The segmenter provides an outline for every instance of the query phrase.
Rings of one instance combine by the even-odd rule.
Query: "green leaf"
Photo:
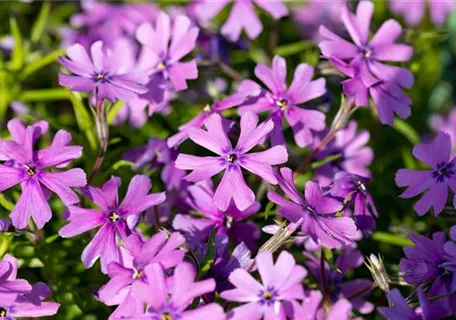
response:
[[[77,93],[72,92],[68,92],[70,101],[73,105],[74,113],[75,111],[76,120],[81,131],[84,132],[92,150],[96,150],[97,144],[93,129],[94,125],[92,119],[85,106],[80,95]]]
[[[283,57],[285,57],[293,55],[298,54],[307,49],[316,47],[316,46],[313,42],[307,41],[301,41],[293,43],[279,46],[275,48],[275,55],[279,55]]]
[[[274,203],[270,202],[266,205],[264,213],[265,220],[267,220],[271,211],[273,208],[274,207]]]
[[[120,111],[123,106],[124,106],[124,102],[119,100],[117,102],[112,105],[108,113],[107,120],[109,125],[113,124],[112,123],[115,119],[117,115]]]
[[[22,68],[24,61],[25,54],[24,52],[22,36],[19,27],[15,18],[10,18],[10,29],[14,39],[14,46],[11,57],[11,69],[14,70],[18,70]]]
[[[209,271],[213,264],[215,259],[215,240],[216,228],[213,228],[209,236],[207,252],[203,260],[200,265],[201,265],[200,269],[197,276],[197,280],[199,280],[203,278],[207,273]]]
[[[24,102],[33,101],[31,102],[44,101],[66,100],[70,99],[70,92],[64,89],[48,89],[32,90],[22,91],[20,95],[18,96],[17,100]]]
[[[25,79],[32,74],[42,68],[56,61],[58,57],[64,55],[65,51],[66,50],[62,48],[54,51],[44,56],[29,63],[24,69],[21,74],[21,79]]]
[[[4,115],[10,103],[11,98],[10,91],[8,88],[8,73],[5,71],[1,71],[0,69],[0,120],[3,120]]]
[[[332,155],[325,158],[316,162],[313,162],[311,166],[314,170],[328,163],[336,160],[340,158],[341,158],[342,154],[334,154],[336,155]]]
[[[38,42],[42,34],[47,22],[49,18],[50,8],[50,2],[46,1],[42,5],[38,16],[34,23],[34,24],[31,30],[31,39],[32,43],[34,43]]]
[[[13,211],[14,207],[14,204],[8,201],[3,194],[0,194],[0,205],[4,207],[5,209],[9,211]]]
[[[405,237],[384,232],[374,232],[372,235],[372,239],[376,241],[386,243],[403,247],[404,246],[414,246],[413,242],[409,239]]]
[[[120,160],[118,161],[112,165],[112,168],[115,172],[116,171],[121,167],[126,167],[124,166],[131,167],[135,165],[135,163],[130,161],[124,160]]]
[[[420,139],[419,135],[413,127],[412,127],[406,122],[400,119],[396,119],[394,123],[393,128],[407,138],[412,144],[416,144],[419,143]]]

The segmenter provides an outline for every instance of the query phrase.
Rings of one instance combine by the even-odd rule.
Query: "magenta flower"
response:
[[[285,144],[285,139],[283,133],[282,119],[285,118],[292,128],[294,133],[295,140],[299,147],[304,147],[313,142],[313,136],[312,131],[322,131],[325,127],[325,115],[319,111],[300,108],[299,105],[321,96],[326,93],[325,79],[321,78],[311,81],[314,73],[313,68],[306,64],[301,64],[297,66],[292,84],[287,89],[286,78],[287,72],[285,59],[279,56],[275,56],[272,63],[272,69],[262,64],[258,64],[255,69],[255,74],[267,87],[270,91],[264,91],[256,99],[252,99],[239,108],[239,113],[242,114],[246,111],[251,111],[257,113],[267,111],[271,111],[271,118],[274,123],[274,128],[271,134],[272,145]],[[259,85],[249,80],[245,80],[239,87],[248,86],[255,92],[262,89]]]
[[[433,302],[429,301],[428,300],[425,295],[421,286],[418,290],[418,297],[420,306],[415,308],[411,307],[405,298],[403,298],[399,290],[395,289],[388,293],[387,297],[391,307],[379,307],[378,309],[380,314],[388,320],[434,320],[438,320],[446,318],[445,313],[446,309],[442,307],[438,300]]]
[[[165,79],[171,81],[175,91],[179,91],[187,89],[187,80],[198,78],[198,71],[195,59],[189,61],[181,62],[180,60],[191,52],[195,46],[199,31],[197,27],[191,26],[191,22],[189,18],[181,15],[176,17],[171,24],[171,19],[166,13],[161,12],[158,17],[154,26],[148,23],[144,23],[137,29],[136,34],[137,40],[148,49],[147,53],[148,61],[152,67],[152,75],[160,74]]]
[[[68,218],[69,224],[60,229],[59,234],[65,238],[73,237],[86,232],[97,227],[101,226],[98,232],[84,250],[82,254],[82,259],[83,263],[86,268],[92,267],[98,258],[101,257],[101,263],[102,271],[106,272],[108,264],[113,261],[119,262],[120,256],[119,249],[117,245],[118,236],[125,241],[130,232],[134,224],[140,217],[140,213],[151,207],[164,202],[166,197],[164,192],[149,194],[148,193],[152,186],[150,179],[146,176],[142,175],[136,175],[132,179],[128,188],[126,196],[120,204],[118,198],[118,189],[121,183],[120,178],[114,176],[100,188],[89,186],[87,189],[87,197],[97,205],[100,209],[88,209],[75,206],[68,206],[69,216]]]
[[[320,161],[330,156],[340,156],[333,160],[316,169],[314,178],[322,186],[327,186],[332,182],[336,173],[342,171],[368,178],[372,175],[367,167],[372,163],[374,156],[372,148],[368,147],[367,144],[370,138],[370,133],[366,130],[357,131],[357,123],[354,121],[350,121],[345,128],[337,132],[334,139],[321,151],[314,157]],[[313,145],[315,149],[321,142],[316,140]]]
[[[272,165],[277,165],[286,162],[288,158],[287,150],[282,146],[276,146],[261,152],[247,153],[270,133],[273,128],[273,122],[270,120],[258,125],[259,119],[255,114],[249,112],[242,115],[240,125],[241,131],[237,145],[234,149],[224,129],[222,118],[219,114],[212,114],[205,122],[206,131],[195,127],[189,129],[189,136],[191,140],[218,155],[214,157],[201,157],[184,154],[179,154],[175,164],[178,169],[194,170],[185,178],[189,181],[196,182],[206,180],[225,169],[224,175],[214,195],[214,203],[217,208],[223,211],[227,210],[232,199],[239,210],[244,211],[255,203],[255,195],[243,179],[241,167],[259,176],[271,184],[278,184]]]
[[[255,223],[243,221],[258,212],[261,207],[260,203],[256,202],[245,210],[241,211],[237,209],[232,201],[227,210],[223,211],[219,210],[214,204],[213,199],[214,195],[212,183],[198,183],[188,187],[189,196],[187,201],[191,208],[204,216],[204,219],[195,218],[189,215],[184,215],[180,214],[176,215],[173,221],[173,228],[182,232],[186,235],[190,245],[200,244],[206,241],[212,229],[216,228],[218,234],[226,234],[237,244],[242,242],[246,243],[248,247],[252,248],[257,240],[260,236],[259,230]]]
[[[412,73],[407,69],[382,63],[386,61],[399,62],[409,61],[413,53],[413,48],[408,45],[394,43],[402,32],[401,26],[394,20],[390,19],[383,24],[370,41],[369,38],[369,29],[374,6],[370,1],[360,1],[355,15],[349,11],[347,5],[342,12],[342,19],[347,30],[354,43],[349,42],[322,26],[319,31],[326,40],[320,42],[319,46],[323,54],[327,58],[342,72],[351,78],[344,83],[344,90],[347,95],[355,99],[356,105],[361,106],[368,106],[367,93],[368,89],[375,103],[382,123],[392,125],[394,113],[403,118],[407,118],[410,114],[410,99],[402,92],[402,88],[410,88],[414,81]]]
[[[372,281],[370,279],[360,278],[344,281],[346,273],[363,265],[364,256],[356,248],[350,247],[345,247],[341,251],[335,262],[335,269],[331,268],[326,260],[324,264],[324,277],[322,273],[321,259],[318,257],[308,252],[304,252],[304,256],[308,259],[305,264],[310,273],[318,280],[321,288],[331,288],[330,301],[334,304],[342,299],[350,300],[353,309],[357,310],[362,314],[366,314],[371,313],[374,309],[374,304],[363,299],[371,292]],[[351,298],[354,294],[358,294],[355,298]]]
[[[114,103],[118,100],[129,101],[138,94],[146,93],[147,89],[144,86],[149,80],[148,76],[140,70],[133,70],[129,63],[124,63],[124,57],[131,55],[128,47],[121,44],[117,45],[112,49],[104,47],[101,41],[94,42],[90,48],[91,54],[90,58],[85,48],[79,44],[71,45],[66,52],[68,58],[60,57],[59,62],[72,74],[68,75],[63,73],[59,73],[59,83],[63,86],[69,87],[71,91],[84,92],[94,92],[97,105],[101,104],[104,98]]]
[[[37,152],[32,149],[35,142],[43,132],[43,123],[33,126],[28,126],[25,130],[17,123],[10,122],[9,128],[14,141],[2,141],[1,149],[2,160],[9,160],[0,166],[0,192],[19,184],[22,188],[22,193],[10,216],[13,224],[16,228],[22,229],[26,227],[31,216],[40,230],[52,217],[52,212],[46,200],[46,188],[56,193],[65,205],[70,205],[79,202],[78,196],[72,191],[70,187],[82,187],[86,185],[86,175],[82,169],[74,169],[58,172],[48,172],[48,168],[61,168],[69,164],[72,160],[80,157],[82,153],[82,146],[67,146],[71,139],[71,134],[63,130],[57,132],[50,146]]]
[[[223,309],[220,305],[213,303],[208,304],[189,310],[187,310],[194,299],[199,296],[214,291],[215,287],[215,281],[211,279],[195,282],[196,274],[191,264],[184,262],[176,267],[173,278],[167,278],[163,268],[157,264],[152,264],[146,267],[144,272],[151,285],[149,287],[145,287],[142,296],[143,301],[148,303],[146,310],[137,311],[123,317],[113,319],[129,319],[133,320],[150,319],[169,319],[198,320],[203,319],[222,320],[226,319]]]
[[[446,204],[448,196],[448,186],[454,192],[456,192],[456,170],[455,157],[450,162],[451,146],[451,140],[448,134],[440,132],[431,143],[422,143],[415,146],[413,150],[413,155],[418,159],[430,166],[432,170],[423,170],[401,169],[397,172],[395,178],[396,184],[400,187],[407,187],[407,190],[402,193],[399,197],[406,198],[411,198],[425,191],[424,195],[414,206],[415,211],[420,215],[424,215],[433,206],[435,217],[442,211]],[[456,197],[452,203],[456,207]]]
[[[247,35],[251,40],[257,38],[263,29],[261,22],[256,13],[253,4],[254,3],[262,9],[267,12],[276,20],[288,15],[288,10],[281,0],[266,1],[262,0],[221,0],[217,1],[207,0],[195,0],[195,13],[202,19],[208,20],[214,18],[226,6],[230,3],[234,2],[233,6],[229,15],[228,19],[222,27],[221,32],[227,39],[233,42],[238,40],[243,29],[247,34]]]
[[[98,295],[101,301],[109,305],[113,305],[121,303],[116,313],[122,312],[125,307],[125,297],[129,295],[134,299],[143,303],[144,295],[148,286],[155,285],[149,277],[145,270],[149,265],[157,263],[161,265],[165,270],[174,267],[183,261],[185,251],[179,248],[185,243],[184,237],[179,233],[172,233],[168,240],[165,232],[159,232],[146,241],[142,240],[140,235],[136,234],[130,235],[125,241],[125,250],[122,248],[122,263],[114,261],[109,264],[107,268],[108,274],[111,278],[109,282],[100,289]]]
[[[423,19],[425,14],[426,9],[426,5],[429,7],[431,19],[434,25],[443,25],[446,21],[450,13],[454,10],[455,6],[454,1],[449,0],[416,0],[412,1],[402,0],[390,0],[390,7],[391,11],[397,14],[403,15],[407,24],[411,26],[415,26],[419,24]]]
[[[343,172],[337,172],[332,183],[329,187],[328,193],[332,196],[340,200],[349,205],[354,204],[354,217],[357,227],[364,232],[364,234],[368,235],[375,229],[376,225],[374,217],[378,217],[378,213],[372,197],[368,191],[366,186],[369,180],[360,176]]]
[[[300,282],[306,277],[307,273],[303,267],[296,264],[292,255],[286,251],[282,251],[274,265],[272,253],[268,252],[264,252],[259,254],[256,259],[257,266],[261,277],[262,283],[258,282],[245,269],[236,269],[229,275],[229,280],[236,288],[225,291],[219,295],[226,300],[240,302],[245,304],[231,310],[228,315],[229,319],[233,320],[248,319],[261,319],[264,315],[264,319],[285,319],[288,310],[286,310],[285,303],[291,303],[297,299],[305,298],[303,288]]]
[[[323,296],[321,292],[313,290],[311,291],[305,292],[305,296],[302,304],[301,305],[296,302],[293,302],[293,306],[294,320],[316,320],[314,319],[323,320],[348,320],[352,319],[352,305],[348,300],[344,299],[340,299],[330,307],[329,311],[327,306],[323,306]]]
[[[17,259],[10,255],[9,254],[5,254],[0,262],[0,308],[3,304],[8,305],[14,303],[19,295],[28,292],[32,291],[32,287],[27,281],[20,279],[16,279],[17,275],[17,271],[18,265]]]
[[[323,245],[329,248],[338,248],[353,243],[352,239],[356,234],[356,227],[353,220],[347,217],[337,217],[336,214],[343,209],[343,204],[337,200],[330,197],[324,196],[322,191],[317,183],[310,181],[305,184],[305,197],[299,193],[294,184],[292,169],[286,168],[280,168],[281,175],[278,179],[279,186],[290,199],[290,201],[279,195],[274,191],[271,188],[268,193],[268,199],[279,206],[277,213],[293,222],[297,221],[301,218],[305,218],[301,228],[304,234],[310,236],[315,243]]]

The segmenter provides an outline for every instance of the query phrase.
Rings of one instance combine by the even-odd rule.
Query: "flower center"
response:
[[[208,112],[212,111],[211,110],[211,108],[210,104],[206,104],[206,105],[203,109],[203,111]]]
[[[99,73],[98,75],[97,73],[96,79],[99,81],[105,80],[105,74],[101,73]]]
[[[173,320],[173,315],[171,313],[167,312],[165,314],[164,312],[161,316],[161,320]]]
[[[433,176],[437,179],[438,182],[442,182],[445,178],[450,178],[455,173],[453,170],[453,164],[449,163],[450,164],[446,164],[442,163],[438,165],[438,170],[437,170],[433,172]]]
[[[165,70],[166,68],[166,64],[162,62],[161,62],[157,64],[156,68],[159,70]]]
[[[228,215],[225,215],[223,218],[223,226],[224,224],[225,228],[230,229],[232,226],[233,221],[233,217]]]
[[[111,221],[112,222],[118,222],[120,219],[120,215],[115,212],[111,212],[108,217]]]
[[[236,154],[231,154],[227,156],[227,160],[229,163],[233,163],[238,159]]]
[[[367,60],[368,59],[372,56],[373,53],[372,50],[371,50],[367,48],[366,48],[364,49],[363,50],[364,56]]]
[[[7,313],[6,309],[2,307],[0,307],[0,318],[2,318],[2,319],[6,317]]]
[[[269,291],[265,291],[263,295],[264,299],[269,300],[271,300],[273,296],[273,293]]]
[[[365,193],[367,191],[366,187],[362,181],[358,180],[357,182],[356,180],[356,187],[358,190],[359,191],[363,193]]]
[[[142,277],[142,273],[143,274],[141,270],[135,270],[135,273],[133,275],[133,279],[137,279]]]
[[[26,166],[27,171],[27,175],[32,176],[34,176],[36,173],[36,169],[35,169],[32,167],[30,167]]]
[[[285,98],[281,98],[276,101],[276,105],[283,111],[287,109],[288,105],[288,100],[284,99]]]
[[[272,287],[268,287],[267,289],[261,292],[260,293],[261,302],[265,304],[270,304],[274,302],[276,296],[276,292],[274,288]]]

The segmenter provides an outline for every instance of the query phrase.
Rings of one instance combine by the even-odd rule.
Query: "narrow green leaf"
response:
[[[385,232],[374,232],[372,235],[372,239],[376,241],[386,243],[403,247],[404,246],[414,246],[413,242],[409,239],[405,237],[397,235],[390,234]]]
[[[25,54],[24,55],[23,41],[21,33],[19,27],[15,18],[10,18],[10,29],[14,39],[14,46],[11,57],[11,66],[12,70],[18,70],[22,68],[24,62],[24,58]]]
[[[8,74],[4,71],[0,71],[0,120],[3,120],[3,118],[10,103],[11,95],[10,96],[10,91],[8,88],[7,82],[8,78]]]
[[[24,102],[29,102],[29,101],[33,102],[44,101],[66,100],[70,99],[70,92],[64,89],[48,89],[32,90],[22,91],[20,95],[18,96],[17,100]]]
[[[76,120],[81,131],[85,134],[88,141],[92,149],[95,150],[97,146],[95,135],[93,130],[94,126],[92,119],[84,104],[80,95],[76,93],[72,92],[68,92],[70,101],[73,105],[74,113],[75,111]]]
[[[58,57],[64,55],[65,51],[66,50],[62,48],[54,51],[42,57],[31,62],[26,66],[21,74],[21,79],[25,79],[32,74],[42,68],[56,61]]]
[[[112,168],[115,172],[116,171],[121,167],[126,167],[124,166],[131,167],[135,165],[135,163],[130,161],[124,160],[120,160],[118,161],[112,165]]]
[[[117,102],[112,105],[108,113],[107,119],[108,123],[109,124],[111,125],[120,111],[123,106],[124,106],[124,102],[119,100]]]
[[[13,211],[14,207],[14,204],[7,200],[3,194],[0,194],[0,205],[4,207],[5,209],[9,211]]]
[[[197,278],[199,280],[203,278],[207,273],[209,271],[213,264],[215,259],[215,240],[216,228],[213,228],[211,231],[208,242],[208,246],[206,254],[203,260],[200,265],[201,265],[200,269],[198,273]]]
[[[332,155],[325,158],[316,162],[313,162],[311,166],[314,170],[326,164],[336,160],[340,158],[341,158],[342,155],[340,154],[335,154],[337,155]]]
[[[315,47],[315,43],[308,41],[301,41],[293,43],[279,46],[275,48],[275,54],[280,56],[285,57],[293,55],[298,54],[307,49]]]
[[[419,143],[420,139],[419,135],[413,127],[412,127],[406,122],[400,119],[396,119],[394,123],[393,128],[407,138],[412,144],[416,144]]]
[[[38,42],[43,32],[49,17],[50,9],[50,2],[46,1],[42,5],[38,16],[34,23],[34,24],[31,30],[31,41],[34,43]]]

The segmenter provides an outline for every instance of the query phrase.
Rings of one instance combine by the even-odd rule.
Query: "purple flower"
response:
[[[32,291],[32,287],[27,281],[20,279],[16,279],[17,275],[17,271],[18,265],[17,259],[12,256],[6,253],[3,258],[0,262],[0,308],[2,304],[9,305],[15,302],[18,295],[28,292]]]
[[[187,215],[177,214],[173,221],[173,228],[181,231],[186,235],[190,245],[204,242],[208,237],[212,229],[216,228],[218,234],[226,234],[237,244],[244,241],[250,249],[255,246],[255,242],[260,236],[259,230],[255,223],[242,221],[258,212],[261,207],[260,203],[256,202],[245,210],[241,211],[237,209],[232,201],[227,210],[223,211],[219,210],[214,204],[214,194],[211,182],[207,183],[198,183],[188,187],[189,196],[187,202],[194,210],[203,215],[205,219],[200,219]]]
[[[449,15],[455,8],[455,4],[453,1],[431,0],[416,0],[412,1],[402,0],[390,0],[390,7],[391,11],[397,14],[403,15],[408,25],[412,26],[416,26],[423,20],[427,3],[430,10],[431,19],[434,25],[443,25]]]
[[[321,288],[330,288],[330,299],[334,304],[341,299],[345,299],[350,300],[353,308],[364,314],[368,314],[374,310],[374,305],[363,298],[371,292],[372,281],[368,279],[358,278],[352,280],[344,281],[345,274],[353,269],[357,268],[363,265],[364,258],[360,251],[352,247],[345,247],[340,253],[335,263],[335,269],[331,269],[330,265],[325,260],[324,269],[324,274],[322,276],[321,259],[310,253],[304,251],[304,256],[308,258],[305,264],[309,271],[318,281]],[[352,299],[350,297],[361,292],[363,293]]]
[[[206,180],[225,169],[223,177],[214,195],[214,205],[222,211],[227,211],[232,199],[239,210],[244,211],[255,203],[255,195],[246,183],[242,175],[241,167],[259,176],[271,184],[278,184],[272,165],[277,165],[286,162],[288,158],[287,150],[281,146],[276,146],[261,152],[247,153],[270,133],[273,128],[273,122],[270,120],[258,125],[259,119],[254,113],[245,113],[241,118],[241,132],[236,146],[234,149],[224,129],[222,118],[219,114],[213,114],[204,123],[207,131],[194,127],[189,129],[189,136],[191,140],[218,155],[214,157],[201,157],[184,154],[179,154],[175,164],[178,169],[194,170],[185,178],[189,181],[196,182]]]
[[[336,214],[343,209],[343,204],[337,200],[330,197],[324,196],[322,191],[317,183],[310,181],[305,184],[305,197],[299,193],[294,184],[292,169],[286,168],[281,168],[281,177],[279,177],[279,185],[284,192],[290,199],[290,201],[280,196],[274,191],[271,188],[268,193],[268,199],[279,206],[278,214],[293,222],[297,221],[301,218],[305,218],[301,228],[304,234],[310,236],[315,243],[323,245],[329,248],[338,248],[353,243],[352,239],[356,234],[356,227],[353,220],[347,217],[337,217]]]
[[[187,89],[187,80],[198,78],[198,71],[195,59],[189,61],[181,62],[180,60],[191,52],[195,46],[199,31],[197,27],[191,26],[191,22],[189,18],[185,16],[177,16],[171,24],[171,19],[166,13],[162,12],[158,16],[155,27],[148,23],[144,23],[137,29],[136,34],[137,40],[148,49],[147,54],[149,62],[152,66],[152,74],[161,74],[165,80],[169,79],[173,86],[175,91],[179,91]]]
[[[149,287],[145,287],[142,296],[143,300],[148,303],[145,313],[143,310],[120,318],[113,319],[129,319],[133,320],[150,319],[174,319],[197,320],[202,319],[223,320],[226,318],[222,307],[216,303],[212,303],[197,307],[196,309],[187,310],[194,299],[197,297],[213,291],[215,288],[215,281],[211,279],[195,282],[196,274],[191,264],[184,262],[176,267],[172,279],[167,278],[163,268],[157,264],[153,264],[146,267],[144,273],[148,278],[151,285]]]
[[[357,131],[357,123],[351,120],[345,128],[337,132],[334,139],[321,151],[314,157],[318,160],[322,160],[328,157],[339,155],[336,159],[325,164],[316,170],[314,179],[318,181],[323,186],[329,185],[333,180],[336,173],[341,171],[369,178],[372,175],[366,167],[371,164],[374,157],[372,149],[366,145],[370,138],[370,133],[366,130]],[[316,139],[313,145],[315,149],[321,143]]]
[[[245,269],[236,269],[229,275],[229,280],[236,288],[225,291],[219,295],[226,300],[240,302],[244,304],[231,310],[228,315],[230,320],[247,319],[260,319],[264,316],[265,319],[285,319],[288,307],[288,305],[297,299],[302,299],[304,295],[303,289],[300,283],[306,276],[307,272],[302,266],[296,265],[295,261],[292,255],[286,251],[282,251],[274,265],[272,253],[268,252],[264,252],[259,254],[256,259],[257,266],[261,277],[262,283],[258,282]]]
[[[437,232],[432,235],[432,239],[410,233],[409,238],[415,243],[415,247],[408,247],[404,248],[405,258],[401,259],[399,267],[405,281],[413,285],[420,285],[425,283],[429,283],[430,287],[426,294],[427,298],[444,295],[447,296],[438,300],[441,308],[447,311],[446,317],[456,310],[456,293],[449,295],[447,294],[456,290],[454,270],[451,266],[451,257],[445,252],[446,246],[446,235],[442,232]]]
[[[322,26],[319,31],[326,40],[320,42],[319,46],[323,54],[327,58],[343,73],[352,78],[344,82],[344,90],[346,94],[354,99],[357,106],[368,106],[368,91],[374,101],[382,123],[392,125],[395,112],[400,117],[404,119],[410,115],[410,99],[402,92],[402,88],[410,88],[414,81],[412,73],[405,68],[384,64],[383,61],[402,62],[410,60],[414,49],[408,45],[394,43],[401,34],[403,28],[394,20],[390,19],[383,24],[370,41],[369,38],[369,29],[374,6],[370,1],[360,1],[355,15],[350,12],[347,5],[342,12],[342,19],[347,30],[354,43],[349,42]]]
[[[292,16],[294,21],[299,25],[301,33],[305,39],[310,39],[316,41],[322,40],[321,36],[319,32],[319,28],[322,24],[329,29],[336,30],[340,30],[343,28],[343,24],[340,18],[340,14],[346,5],[346,0],[325,1],[317,0],[310,0],[304,5],[300,5],[293,8]]]
[[[240,105],[246,98],[246,93],[237,93],[228,97],[216,102],[211,105],[207,104],[199,115],[179,127],[179,132],[168,138],[167,143],[170,148],[177,147],[182,143],[188,139],[189,135],[189,129],[194,127],[198,128],[202,127],[204,123],[211,115],[216,113],[219,114],[224,110]],[[230,121],[223,119],[224,123],[224,127],[227,132],[232,123]]]
[[[184,237],[179,233],[172,233],[168,240],[165,232],[159,232],[146,241],[142,240],[140,235],[136,234],[130,235],[125,241],[125,249],[122,248],[122,263],[114,261],[109,264],[107,268],[108,274],[111,278],[109,282],[100,289],[98,293],[100,300],[109,305],[121,304],[116,312],[119,313],[126,307],[125,302],[125,297],[129,295],[136,300],[142,302],[144,293],[149,285],[154,285],[154,282],[148,276],[145,270],[149,265],[157,263],[161,265],[165,270],[174,267],[183,261],[185,251],[179,248],[185,243]]]
[[[263,91],[259,85],[249,79],[240,84],[240,87],[246,86],[250,87],[250,91],[258,92],[262,92],[257,98],[247,102],[239,108],[239,113],[242,114],[247,111],[258,113],[266,111],[271,111],[271,118],[274,123],[274,128],[271,134],[272,145],[285,144],[285,139],[283,133],[282,119],[285,118],[293,130],[296,143],[302,148],[313,142],[313,136],[312,131],[322,131],[325,127],[325,115],[319,111],[300,108],[299,105],[321,96],[326,93],[325,79],[321,78],[311,81],[314,73],[313,68],[306,64],[301,64],[297,66],[292,84],[287,89],[286,78],[287,72],[285,59],[279,56],[275,56],[272,63],[272,69],[262,64],[258,64],[255,69],[255,74],[267,87],[270,91]]]
[[[329,187],[328,193],[332,196],[341,200],[345,203],[354,204],[354,216],[356,224],[359,229],[363,230],[365,234],[370,234],[375,229],[376,225],[374,217],[378,217],[378,213],[372,197],[366,187],[368,180],[360,176],[343,172],[338,172],[335,176],[334,180]]]
[[[26,227],[31,216],[40,230],[52,217],[52,212],[46,199],[47,189],[55,192],[66,206],[80,202],[78,197],[69,187],[82,187],[86,185],[86,175],[82,169],[71,169],[66,171],[54,172],[47,171],[48,168],[62,168],[69,164],[72,160],[80,157],[82,153],[82,146],[67,146],[71,140],[71,134],[63,130],[57,132],[50,146],[41,150],[33,151],[34,144],[47,127],[47,123],[38,123],[25,129],[21,123],[9,121],[9,128],[14,141],[3,141],[1,145],[0,158],[8,161],[0,166],[0,192],[21,183],[22,193],[10,216],[13,225],[17,228],[22,229]]]
[[[330,310],[325,306],[324,308],[322,305],[323,297],[322,292],[313,290],[311,291],[305,292],[305,296],[302,305],[301,305],[296,302],[293,302],[294,320],[347,320],[352,319],[351,315],[352,307],[351,303],[345,299],[340,299],[335,303],[331,306]]]
[[[436,115],[432,116],[429,123],[434,132],[438,133],[440,131],[450,135],[451,139],[452,149],[452,154],[454,154],[456,150],[456,108],[453,108],[449,113],[446,119],[441,115]]]
[[[0,318],[6,320],[13,320],[17,317],[24,318],[35,318],[47,316],[52,316],[56,314],[60,306],[60,303],[50,302],[46,302],[42,301],[50,296],[51,292],[47,286],[43,283],[40,282],[33,285],[30,292],[19,295],[13,303],[8,303],[0,300]]]
[[[444,308],[442,308],[438,300],[431,302],[426,298],[422,288],[418,288],[418,295],[420,306],[416,308],[412,308],[402,296],[398,289],[394,289],[387,294],[388,300],[392,306],[388,307],[382,307],[378,308],[380,314],[388,320],[439,320],[446,317]]]
[[[227,20],[222,27],[221,30],[222,35],[234,42],[238,40],[243,29],[244,29],[250,39],[256,39],[262,31],[263,27],[260,20],[255,12],[254,3],[262,9],[267,12],[276,20],[288,15],[288,10],[281,0],[268,1],[258,0],[221,0],[217,1],[207,0],[195,0],[196,4],[195,11],[197,15],[203,19],[213,19],[226,6],[230,3],[234,2],[232,9]]]
[[[430,166],[432,170],[423,170],[401,169],[396,173],[395,182],[400,187],[408,187],[406,191],[399,196],[405,198],[411,198],[427,190],[424,195],[414,206],[415,211],[420,215],[424,215],[432,206],[436,216],[441,212],[446,204],[448,195],[448,186],[454,192],[456,192],[456,165],[454,157],[450,162],[451,144],[451,140],[448,134],[440,132],[431,143],[422,143],[415,146],[413,150],[413,155],[418,159]],[[456,206],[456,197],[452,204]]]
[[[121,182],[120,178],[114,176],[100,188],[89,186],[87,189],[87,197],[97,205],[100,209],[88,209],[75,206],[69,206],[69,224],[60,229],[59,233],[63,238],[73,237],[98,227],[102,226],[97,233],[82,253],[82,262],[87,269],[92,266],[101,255],[101,263],[102,271],[105,272],[109,263],[113,261],[119,261],[120,257],[119,249],[117,245],[118,236],[125,240],[130,233],[134,223],[138,221],[140,217],[140,213],[151,207],[160,203],[165,202],[165,192],[149,194],[148,193],[152,186],[150,179],[146,176],[142,175],[136,175],[132,179],[128,188],[126,196],[119,205],[118,192]]]
[[[0,232],[8,232],[10,230],[11,224],[8,220],[1,218],[0,219]]]
[[[94,92],[97,105],[101,105],[104,98],[114,103],[118,99],[124,101],[129,101],[138,94],[145,93],[147,90],[144,86],[149,80],[148,76],[143,72],[139,70],[132,70],[132,66],[124,62],[130,60],[123,57],[131,55],[129,47],[122,45],[117,45],[112,49],[104,47],[102,41],[96,41],[90,48],[91,56],[90,58],[86,50],[82,45],[76,44],[69,47],[66,52],[68,58],[60,57],[59,62],[72,74],[68,75],[63,73],[59,73],[59,83],[63,86],[69,87],[71,91],[84,92]]]

